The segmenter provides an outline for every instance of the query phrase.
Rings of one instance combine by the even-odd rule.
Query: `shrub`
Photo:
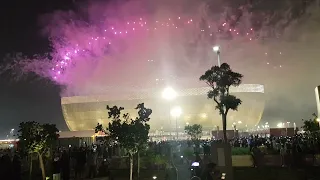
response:
[[[232,155],[250,155],[251,153],[250,154],[250,149],[246,147],[233,147],[232,150]]]

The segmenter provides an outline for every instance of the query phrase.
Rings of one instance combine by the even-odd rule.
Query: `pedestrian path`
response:
[[[190,172],[188,164],[184,163],[180,163],[176,161],[174,161],[174,165],[177,170],[178,174],[178,180],[186,180],[190,179]]]

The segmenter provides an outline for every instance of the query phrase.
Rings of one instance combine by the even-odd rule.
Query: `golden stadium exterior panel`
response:
[[[152,109],[153,111],[150,122],[151,130],[167,130],[175,128],[176,122],[181,129],[187,124],[201,124],[206,129],[211,129],[217,126],[222,127],[221,118],[217,110],[215,110],[215,105],[213,101],[207,98],[206,93],[209,89],[205,87],[203,88],[195,88],[178,91],[179,96],[174,101],[167,101],[161,98],[161,94],[158,92],[150,91],[146,93],[143,93],[120,98],[112,96],[102,95],[104,96],[83,96],[63,97],[61,100],[63,113],[66,123],[71,131],[88,130],[93,129],[98,122],[106,125],[110,122],[106,108],[107,105],[111,106],[115,105],[125,107],[125,112],[129,112],[132,116],[136,116],[135,106],[140,103],[145,103],[145,106]],[[249,128],[259,123],[263,113],[265,101],[264,98],[264,87],[261,85],[241,85],[240,87],[231,89],[233,93],[243,101],[238,111],[231,111],[228,115],[228,129],[231,129],[233,123],[238,123],[237,128]],[[170,110],[175,106],[180,106],[183,112],[181,116],[176,119],[170,116]]]

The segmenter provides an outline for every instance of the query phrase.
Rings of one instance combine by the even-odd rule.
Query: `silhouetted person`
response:
[[[252,148],[251,156],[252,154],[253,164],[254,167],[258,167],[260,158],[260,153],[261,153],[259,148],[255,146]]]
[[[70,158],[69,154],[65,151],[64,151],[61,158],[61,164],[62,176],[63,180],[69,180],[70,178]]]
[[[3,179],[11,179],[12,177],[12,165],[10,157],[8,154],[6,154],[2,156],[0,161],[1,163],[1,169],[2,173],[1,174],[2,176],[0,178]]]
[[[89,170],[88,178],[95,178],[96,174],[97,166],[96,168],[97,164],[97,153],[92,150],[88,155],[88,162],[87,160],[88,164]]]
[[[216,168],[216,164],[214,163],[209,163],[204,170],[202,175],[201,180],[216,180],[221,179],[221,174]]]
[[[1,156],[1,153],[0,155],[0,179],[9,179],[13,178],[11,176],[12,169],[11,162],[10,158],[8,154],[5,154]]]
[[[86,152],[82,147],[78,152],[76,156],[76,168],[75,177],[76,179],[80,179],[83,178],[85,169],[86,159]]]
[[[12,169],[14,173],[13,174],[12,179],[15,180],[21,180],[21,161],[19,156],[18,155],[14,155],[14,156],[12,164]]]
[[[59,156],[57,155],[59,154],[56,154],[53,160],[52,165],[53,180],[60,180],[60,179],[61,173],[60,175],[61,169],[61,160]]]

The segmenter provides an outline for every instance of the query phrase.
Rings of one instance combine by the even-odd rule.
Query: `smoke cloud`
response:
[[[218,0],[212,2],[193,0],[163,1],[134,0],[109,3],[91,1],[85,6],[79,5],[77,11],[59,11],[52,14],[43,15],[40,19],[44,27],[42,32],[51,39],[52,51],[47,58],[20,58],[15,64],[2,69],[18,69],[25,73],[32,72],[66,86],[61,96],[101,94],[114,91],[120,94],[129,92],[146,90],[154,87],[162,80],[167,83],[174,83],[187,87],[198,86],[202,85],[197,78],[209,67],[216,64],[216,55],[212,51],[212,46],[218,44],[221,48],[221,61],[229,63],[233,69],[244,75],[244,83],[264,84],[267,100],[267,104],[263,119],[267,121],[295,121],[312,114],[315,110],[314,88],[319,84],[319,54],[318,50],[320,39],[319,27],[320,13],[317,4],[303,4],[299,2],[283,1],[261,1],[249,4],[245,1],[233,2]]]

